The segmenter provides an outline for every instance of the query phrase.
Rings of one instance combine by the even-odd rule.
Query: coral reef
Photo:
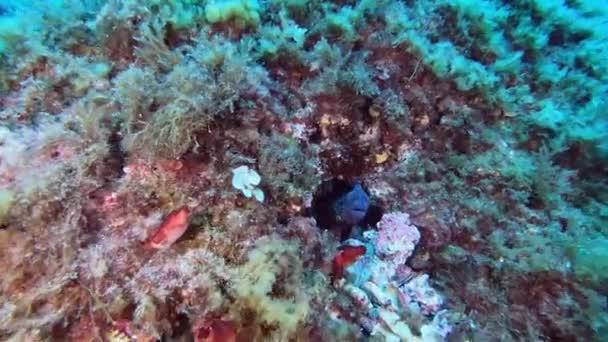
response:
[[[376,0],[307,1],[299,0],[0,0],[0,269],[0,340],[15,341],[525,341],[602,341],[608,334],[608,120],[604,110],[608,97],[608,12],[601,2],[590,0]]]

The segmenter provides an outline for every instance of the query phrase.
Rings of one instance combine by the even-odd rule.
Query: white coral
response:
[[[410,302],[411,306],[418,306],[423,314],[429,315],[434,314],[438,311],[443,303],[443,298],[435,289],[431,287],[428,281],[430,277],[426,274],[422,274],[415,277],[407,283],[402,286],[401,288],[404,294],[406,294],[407,298]]]

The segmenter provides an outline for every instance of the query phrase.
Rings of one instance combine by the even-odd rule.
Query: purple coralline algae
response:
[[[340,288],[350,297],[360,313],[357,321],[369,334],[381,336],[387,341],[443,341],[452,329],[446,317],[446,310],[442,310],[443,298],[429,283],[429,275],[413,271],[405,263],[412,254],[420,238],[419,230],[410,222],[408,214],[400,212],[384,214],[377,226],[377,230],[364,231],[362,240],[350,239],[344,243],[353,246],[362,245],[372,252],[365,255],[347,269],[345,277],[339,284]],[[415,317],[424,323],[419,327],[421,335],[415,334],[408,318]]]

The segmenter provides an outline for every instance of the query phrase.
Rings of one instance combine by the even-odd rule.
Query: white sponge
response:
[[[261,181],[261,177],[255,170],[251,169],[247,166],[243,165],[238,167],[232,171],[233,175],[232,182],[232,186],[236,189],[240,190],[246,198],[251,198],[252,194],[259,202],[264,202],[264,194],[262,190],[257,187]]]

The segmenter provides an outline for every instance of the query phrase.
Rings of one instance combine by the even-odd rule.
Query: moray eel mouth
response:
[[[363,215],[363,216],[365,215],[367,211],[367,207],[361,206],[363,207],[357,207],[351,208],[351,211],[355,213],[359,213]]]

